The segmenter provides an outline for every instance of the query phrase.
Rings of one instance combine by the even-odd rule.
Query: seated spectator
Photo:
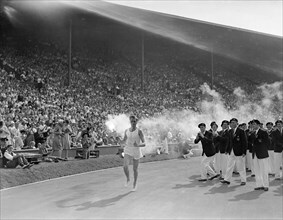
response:
[[[35,141],[31,141],[30,144],[30,145],[22,147],[22,149],[35,149],[36,148],[35,145]]]
[[[5,137],[1,137],[3,138],[0,138],[0,150],[1,148],[0,154],[1,159],[3,157],[3,153],[7,146],[8,140],[9,139]]]
[[[25,157],[21,154],[17,154],[13,152],[13,147],[12,145],[8,145],[6,149],[3,152],[4,157],[3,158],[3,163],[4,167],[11,168],[16,168],[19,164],[23,169],[32,167],[32,164],[29,163]]]
[[[40,143],[38,144],[39,154],[42,154],[43,158],[44,157],[48,156],[51,152],[48,151],[48,148],[46,144],[42,144]]]
[[[42,160],[47,162],[51,162],[55,159],[57,158],[52,158],[48,157],[51,153],[52,152],[47,150],[52,148],[50,146],[49,148],[46,142],[43,144],[40,143],[38,144],[39,154],[42,154]]]

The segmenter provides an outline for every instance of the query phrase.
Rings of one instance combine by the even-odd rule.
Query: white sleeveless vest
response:
[[[135,131],[131,132],[130,129],[127,129],[126,132],[127,137],[125,149],[124,147],[124,153],[130,156],[134,157],[134,159],[139,159],[143,157],[140,147],[135,147],[134,144],[135,142],[139,145],[141,141],[138,133],[139,129],[137,128]]]

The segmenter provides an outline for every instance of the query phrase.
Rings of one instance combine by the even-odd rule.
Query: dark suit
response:
[[[220,141],[218,137],[219,137],[219,133],[219,132],[216,131],[216,132],[218,135],[218,136],[214,136],[212,129],[210,129],[209,132],[211,132],[213,135],[213,142],[215,149],[215,153],[218,153],[219,151]]]
[[[231,154],[232,148],[235,156],[241,156],[246,154],[247,147],[248,145],[247,138],[245,133],[246,132],[239,128],[236,128],[236,130],[234,134],[232,129],[229,130],[230,137],[230,141],[228,146],[227,153]]]
[[[271,130],[267,130],[268,136],[269,136],[270,144],[268,147],[268,150],[270,150],[274,151],[274,148],[273,135],[274,130],[272,128]]]
[[[269,137],[270,143],[270,145],[268,147],[269,161],[268,159],[269,169],[269,173],[271,174],[275,174],[275,168],[274,170],[275,164],[274,151],[274,147],[273,134],[274,130],[273,128],[269,130],[267,130],[267,132]]]
[[[233,129],[229,130],[230,139],[229,144],[227,149],[227,153],[230,155],[228,157],[227,168],[224,180],[230,182],[232,177],[232,175],[235,165],[237,165],[238,171],[240,174],[241,182],[246,182],[245,157],[244,159],[243,155],[246,155],[247,145],[247,138],[244,130],[241,129],[237,127],[234,134]],[[232,151],[233,149],[233,153],[232,155]]]
[[[252,153],[252,157],[254,160],[255,154],[257,158],[260,159],[268,158],[269,157],[268,152],[268,147],[270,144],[270,140],[267,132],[261,129],[259,129],[257,133],[258,134],[253,133],[254,139],[253,138]]]
[[[280,166],[282,166],[282,160],[283,142],[283,134],[278,130],[280,129],[276,129],[272,134],[272,138],[274,146],[274,166],[275,178],[279,178],[281,177],[280,170]]]
[[[219,140],[219,150],[221,154],[223,154],[227,152],[227,149],[229,145],[230,137],[229,131],[227,128],[224,132],[222,129],[219,133],[219,136],[215,138]]]
[[[278,129],[277,129],[273,131],[272,134],[272,138],[274,146],[274,152],[281,153],[283,150],[283,136]]]
[[[268,145],[270,145],[270,142],[269,137],[267,132],[261,129],[257,129],[259,130],[253,134],[254,138],[252,150],[252,155],[254,164],[254,168],[256,183],[256,187],[269,187],[268,172],[269,165],[268,164],[268,156],[269,158],[268,149]]]
[[[215,148],[213,142],[213,134],[209,131],[205,131],[204,136],[204,138],[200,137],[195,139],[194,143],[196,143],[197,144],[200,140],[202,144],[203,151],[202,155],[204,155],[204,154],[208,157],[214,156],[215,154]]]
[[[253,141],[254,143],[253,139],[255,138],[254,131],[249,129],[248,129],[244,132],[246,133],[248,145],[247,150],[247,168],[253,173],[251,173],[253,176],[254,172],[254,166],[252,157],[252,153]]]
[[[245,132],[247,137],[247,143],[248,141],[247,149],[251,154],[252,152],[252,150],[253,140],[255,136],[253,135],[254,133],[254,131],[250,131],[248,128]]]
[[[202,155],[201,168],[201,179],[207,179],[207,173],[211,174],[212,178],[214,176],[216,176],[216,174],[212,168],[210,164],[213,162],[215,153],[215,148],[213,142],[213,134],[209,131],[205,131],[203,139],[199,134],[197,137],[194,142],[197,143],[201,140],[203,151]],[[205,156],[203,156],[204,155],[205,153]]]
[[[222,130],[219,132],[219,136],[215,137],[214,142],[218,146],[219,150],[220,153],[217,153],[215,157],[215,169],[217,174],[220,174],[220,170],[223,178],[225,176],[227,167],[227,160],[228,156],[226,153],[229,144],[229,140],[230,136],[229,133],[229,129],[225,129],[227,130]]]

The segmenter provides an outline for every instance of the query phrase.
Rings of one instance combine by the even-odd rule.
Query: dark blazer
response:
[[[250,131],[248,128],[245,132],[246,133],[248,145],[247,146],[247,151],[248,149],[251,154],[252,152],[253,141],[254,143],[253,139],[256,137],[252,134],[254,134],[254,131]]]
[[[221,154],[223,154],[227,152],[227,149],[229,145],[230,138],[229,129],[226,129],[224,132],[223,130],[219,131],[219,136],[215,138],[219,140],[219,150]]]
[[[274,148],[273,135],[274,129],[271,129],[269,132],[267,129],[268,137],[269,135],[270,145],[268,146],[268,150],[274,150]]]
[[[252,151],[252,158],[254,158],[255,154],[258,159],[261,159],[267,158],[269,157],[268,152],[268,145],[270,145],[270,142],[269,137],[267,132],[261,129],[259,129],[257,133],[258,134],[253,133],[254,137],[254,139]]]
[[[274,152],[281,153],[283,150],[283,137],[279,130],[277,129],[275,130],[274,130],[272,134],[272,138],[274,146]]]
[[[246,152],[248,144],[246,135],[245,131],[239,128],[236,128],[236,131],[234,135],[232,129],[229,130],[230,137],[229,146],[226,153],[231,154],[232,148],[235,155],[236,156],[241,156],[246,154]]]
[[[204,138],[203,138],[199,136],[196,136],[198,137],[194,140],[194,144],[195,143],[197,144],[200,140],[202,144],[203,151],[202,155],[204,155],[204,154],[208,157],[214,156],[215,154],[215,148],[213,142],[213,134],[211,132],[207,131],[205,131],[204,136]]]
[[[213,135],[213,142],[215,149],[215,153],[218,153],[220,149],[219,150],[220,144],[220,139],[217,137],[219,137],[219,133],[217,130],[218,136],[215,136]],[[211,132],[213,134],[213,133],[211,129],[208,131]]]

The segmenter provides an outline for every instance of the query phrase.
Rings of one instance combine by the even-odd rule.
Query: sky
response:
[[[283,24],[282,14],[283,0],[230,0],[156,0],[129,0],[125,1],[115,0],[105,0],[108,2],[143,9],[165,13],[198,20],[236,27],[282,37],[283,33],[282,28]]]

